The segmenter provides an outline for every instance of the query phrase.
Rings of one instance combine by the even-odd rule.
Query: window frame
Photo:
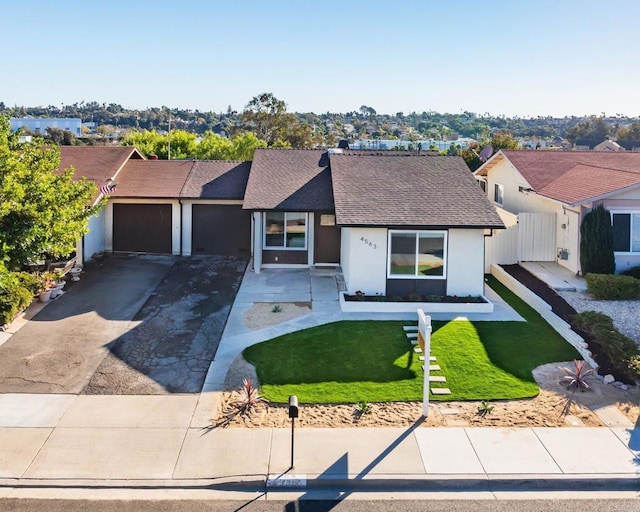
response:
[[[614,254],[619,255],[624,255],[635,256],[640,255],[640,248],[634,251],[633,248],[633,238],[632,238],[634,230],[634,217],[638,219],[636,221],[640,223],[640,210],[610,210],[612,230],[614,223],[614,215],[629,215],[629,228],[628,239],[630,251],[615,251],[614,249]]]
[[[263,250],[294,251],[306,251],[308,248],[309,222],[309,216],[308,212],[291,212],[269,211],[264,213],[262,222],[263,226],[262,241]],[[300,247],[293,247],[287,246],[287,221],[288,215],[295,215],[303,215],[305,223],[304,242],[304,246]],[[284,226],[283,235],[283,245],[281,246],[267,245],[267,217],[269,213],[282,213]]]
[[[387,279],[409,279],[413,280],[417,279],[424,280],[441,280],[446,279],[447,274],[448,242],[448,231],[444,230],[406,230],[388,229],[387,252]],[[422,275],[418,273],[419,261],[418,255],[419,253],[419,246],[420,234],[435,234],[442,235],[443,249],[443,256],[442,275]],[[395,234],[404,234],[402,235],[413,234],[415,237],[415,261],[414,274],[392,274],[391,270],[392,256],[392,236]]]
[[[504,187],[502,184],[498,183],[494,183],[493,192],[493,202],[501,206],[503,206],[504,202]],[[500,201],[498,201],[497,195],[498,190],[499,191]]]

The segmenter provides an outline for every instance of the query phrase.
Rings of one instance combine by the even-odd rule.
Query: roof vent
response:
[[[343,153],[343,149],[339,148],[332,148],[328,149],[328,155],[335,154],[341,154]]]

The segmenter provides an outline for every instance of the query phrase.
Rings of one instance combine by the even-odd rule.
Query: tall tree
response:
[[[616,133],[617,140],[624,141],[640,143],[640,122],[635,122],[626,127],[618,129]]]
[[[568,129],[566,137],[572,144],[579,140],[587,140],[591,142],[595,145],[607,139],[611,132],[611,127],[603,118],[592,116],[592,117]]]
[[[206,132],[201,141],[196,148],[196,158],[203,160],[252,160],[255,149],[259,147],[267,147],[266,142],[257,138],[255,134],[249,132],[238,135],[230,139],[218,135],[211,132]]]
[[[460,154],[467,164],[471,171],[477,170],[483,163],[480,159],[479,154],[485,147],[490,146],[493,148],[493,153],[494,153],[502,149],[519,149],[519,144],[518,140],[514,138],[510,131],[499,131],[494,133],[490,139],[480,143],[469,144],[469,147],[461,151]]]
[[[583,219],[581,226],[580,255],[581,270],[584,276],[588,273],[613,274],[615,270],[615,260],[613,247],[613,231],[610,212],[604,206],[600,204],[587,213]]]
[[[45,147],[42,140],[20,144],[17,133],[11,134],[8,118],[0,115],[0,263],[10,270],[18,269],[22,264],[41,259],[46,256],[57,257],[66,256],[74,250],[78,239],[88,230],[88,219],[99,211],[101,204],[90,206],[97,192],[96,186],[83,178],[76,182],[73,178],[73,168],[59,172],[60,154],[57,147]]]

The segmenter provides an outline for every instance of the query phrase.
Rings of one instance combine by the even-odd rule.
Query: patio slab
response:
[[[56,428],[25,474],[24,478],[67,479],[171,479],[186,431],[183,429],[81,428]]]
[[[23,394],[11,393],[9,394],[0,394],[0,427],[55,427],[61,418],[77,397],[72,395],[48,394]]]
[[[561,474],[561,469],[554,461],[531,428],[467,428],[466,432],[475,451],[482,463],[487,474]]]
[[[484,469],[473,448],[464,428],[431,428],[429,429],[416,429],[415,435],[425,469],[428,474],[484,474]]]
[[[547,428],[533,428],[534,432],[543,443],[551,455],[564,473],[579,474],[586,474],[625,473],[640,474],[640,462],[636,459],[634,454],[617,435],[608,428],[551,429]]]
[[[32,462],[52,431],[52,428],[0,428],[0,478],[20,478],[24,473]]]
[[[82,395],[71,405],[60,421],[59,426],[69,428],[107,428],[111,427],[128,428],[188,428],[200,395],[161,395],[157,396],[115,395]]]
[[[570,291],[587,292],[587,287],[586,282],[584,278],[576,275],[575,273],[567,268],[562,266],[555,262],[521,262],[520,265],[546,284],[551,288],[558,291]]]
[[[311,475],[320,479],[327,478],[365,478],[372,475],[415,474],[424,474],[424,468],[414,434],[415,428],[378,428],[342,429],[339,436],[335,435],[335,429],[305,428],[295,432],[295,456],[293,473]],[[284,473],[290,466],[291,433],[290,429],[274,429],[269,470],[270,474]]]
[[[177,463],[173,477],[179,479],[233,477],[255,475],[266,475],[268,471],[272,429],[250,429],[250,435],[242,428],[215,429],[201,428],[191,428],[188,432]]]

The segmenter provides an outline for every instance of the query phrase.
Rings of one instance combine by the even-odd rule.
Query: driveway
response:
[[[190,393],[199,392],[216,349],[229,311],[247,262],[239,258],[214,256],[185,258],[167,256],[113,255],[86,271],[79,282],[73,283],[65,294],[50,304],[0,347],[0,393],[145,394]]]

